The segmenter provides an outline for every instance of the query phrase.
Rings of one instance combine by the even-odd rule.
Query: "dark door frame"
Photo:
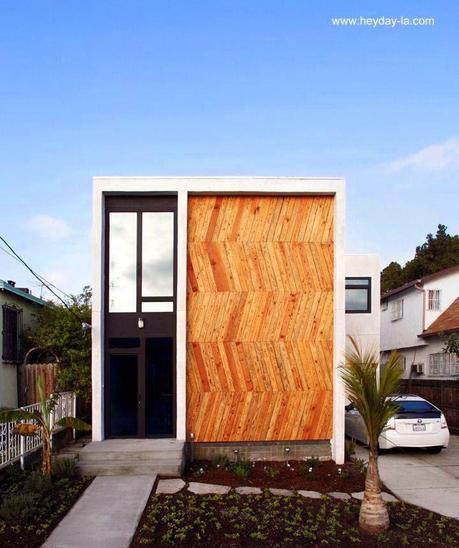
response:
[[[110,356],[115,353],[120,354],[138,354],[138,435],[131,437],[145,438],[145,422],[146,402],[145,383],[146,377],[145,356],[145,342],[147,338],[171,337],[173,346],[172,365],[173,393],[172,412],[172,431],[170,435],[148,437],[176,437],[176,419],[177,413],[176,390],[176,312],[177,290],[177,193],[140,194],[112,193],[105,195],[104,219],[105,223],[104,254],[104,366],[104,429],[106,438],[110,438]],[[137,289],[136,312],[122,313],[110,313],[108,284],[109,276],[109,216],[110,212],[137,212],[137,272],[136,283]],[[142,212],[174,212],[174,247],[173,298],[141,297],[142,282]],[[161,301],[172,301],[173,305],[173,312],[154,313],[141,311],[142,302]],[[140,346],[136,348],[109,348],[109,338],[140,338]],[[144,320],[144,329],[139,329],[138,324],[139,317]]]

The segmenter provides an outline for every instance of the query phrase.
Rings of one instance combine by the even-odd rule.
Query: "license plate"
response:
[[[413,425],[413,431],[417,431],[415,432],[422,431],[426,431],[426,425],[422,424],[418,424],[420,425]]]

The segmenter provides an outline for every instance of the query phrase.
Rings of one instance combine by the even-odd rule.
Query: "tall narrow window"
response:
[[[440,310],[440,290],[436,289],[432,289],[434,290],[428,290],[428,300],[427,305],[428,310]]]
[[[143,212],[142,217],[142,282],[141,286],[142,312],[173,312],[174,281],[174,212]]]
[[[395,321],[403,318],[404,310],[404,301],[403,299],[399,299],[391,302],[391,321]]]
[[[20,341],[22,333],[22,310],[8,305],[2,305],[2,323],[3,327],[2,332],[2,361],[13,363],[19,363],[21,356],[21,348]]]
[[[109,217],[109,312],[136,312],[137,262],[137,214],[129,212],[110,212]]]

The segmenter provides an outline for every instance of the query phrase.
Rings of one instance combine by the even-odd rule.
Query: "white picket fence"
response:
[[[0,424],[0,468],[1,468],[20,459],[23,465],[23,457],[41,447],[42,443],[42,437],[40,429],[32,436],[22,436],[15,432],[15,428],[16,422],[4,422]],[[76,417],[76,398],[74,392],[62,392],[59,395],[55,409],[51,416],[51,424],[56,432],[60,427],[54,427],[55,422],[64,417]],[[39,404],[35,403],[21,408],[27,411],[39,410]]]

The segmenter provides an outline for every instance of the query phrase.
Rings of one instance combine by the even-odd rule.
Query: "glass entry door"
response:
[[[105,201],[105,299],[105,437],[175,437],[175,344],[176,322],[176,196],[135,195],[131,196],[106,196]]]

